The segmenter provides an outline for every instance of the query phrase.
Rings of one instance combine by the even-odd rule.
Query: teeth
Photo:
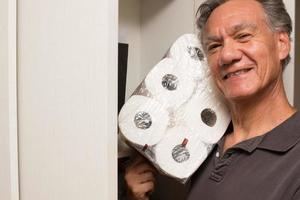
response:
[[[239,70],[235,72],[230,73],[226,75],[226,78],[229,78],[233,76],[237,76],[244,73],[248,72],[250,69],[241,69],[243,70]]]
[[[245,73],[251,70],[252,69],[241,69],[243,70],[239,70],[235,72],[229,73],[227,74],[225,78],[227,79],[233,76],[237,76],[241,74]]]

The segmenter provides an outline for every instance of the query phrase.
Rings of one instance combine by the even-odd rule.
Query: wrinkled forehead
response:
[[[203,40],[206,36],[211,34],[215,34],[222,29],[233,31],[242,27],[250,25],[255,28],[256,24],[264,23],[267,21],[266,15],[263,8],[260,3],[254,0],[230,0],[226,2],[215,8],[208,18],[206,23],[204,27],[201,32],[201,40],[203,43]]]

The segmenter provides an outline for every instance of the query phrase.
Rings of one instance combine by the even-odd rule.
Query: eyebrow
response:
[[[229,34],[233,34],[242,30],[247,29],[255,30],[257,29],[257,25],[256,25],[252,23],[242,23],[244,24],[240,24],[236,25],[231,28],[230,27]]]
[[[257,25],[256,25],[252,23],[242,23],[240,24],[234,25],[234,26],[229,28],[229,32],[228,30],[229,35],[233,35],[238,32],[242,30],[248,29],[252,30],[256,30],[257,29]],[[203,44],[207,45],[209,42],[214,41],[220,41],[223,39],[218,36],[211,35],[211,36],[204,37],[205,39],[205,43]]]

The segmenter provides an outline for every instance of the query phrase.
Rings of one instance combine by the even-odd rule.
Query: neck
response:
[[[269,91],[265,91],[260,94],[246,100],[233,101],[229,102],[229,103],[234,131],[226,138],[225,147],[229,147],[244,140],[252,138],[266,133],[274,128],[290,117],[290,116],[296,112],[295,108],[290,105],[287,99],[283,86],[283,81],[279,80]]]

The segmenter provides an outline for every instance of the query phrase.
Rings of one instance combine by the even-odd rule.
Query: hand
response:
[[[157,173],[156,169],[144,158],[140,156],[138,156],[133,162],[133,163],[126,168],[125,173],[125,181],[127,185],[129,193],[128,195],[129,195],[132,200],[149,200],[149,198],[150,194],[154,191],[155,183],[155,176]]]

